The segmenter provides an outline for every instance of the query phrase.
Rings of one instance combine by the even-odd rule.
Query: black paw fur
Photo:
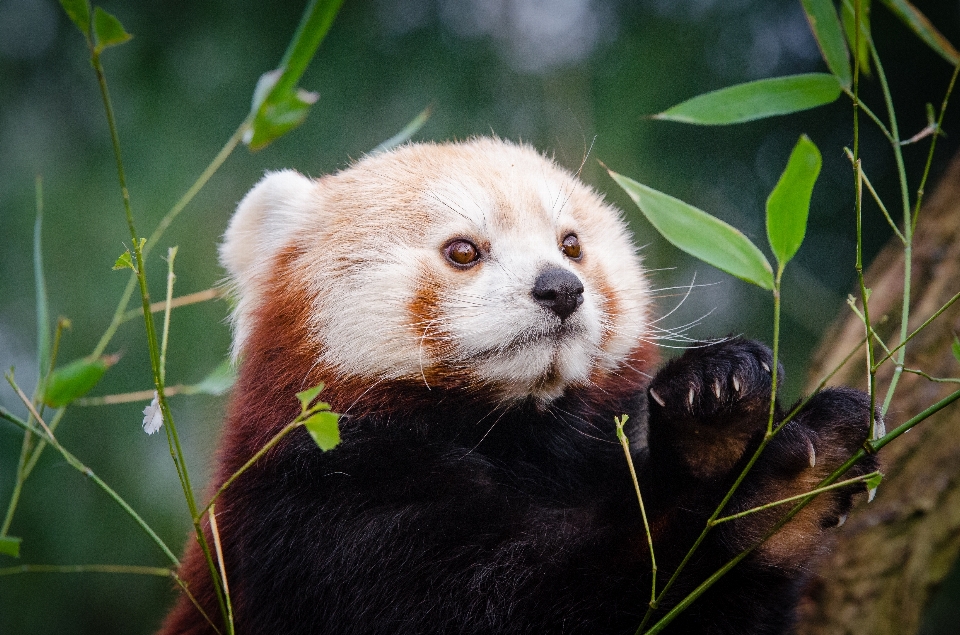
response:
[[[870,397],[861,391],[847,388],[832,388],[814,395],[792,420],[786,424],[767,446],[756,467],[759,479],[768,481],[767,489],[781,489],[775,495],[782,496],[794,481],[818,482],[838,468],[860,449],[869,436],[871,424]],[[864,484],[855,484],[820,495],[820,523],[824,528],[841,524],[852,506],[854,494],[865,491]],[[845,480],[873,472],[879,467],[876,455],[867,455],[837,480]],[[879,413],[873,413],[873,420],[880,422]]]
[[[649,405],[649,428],[651,455],[663,468],[676,476],[691,478],[698,481],[714,481],[727,477],[748,451],[759,443],[769,421],[772,377],[772,355],[770,349],[759,343],[737,337],[702,344],[688,350],[680,357],[671,361],[655,376],[648,389]],[[780,367],[778,376],[781,381],[784,373]]]
[[[760,343],[737,337],[719,341],[703,343],[686,351],[682,356],[670,362],[656,375],[648,390],[652,418],[675,425],[704,426],[719,428],[755,426],[763,415],[769,415],[772,375],[772,354],[769,348]],[[779,379],[783,380],[782,366],[779,370]]]

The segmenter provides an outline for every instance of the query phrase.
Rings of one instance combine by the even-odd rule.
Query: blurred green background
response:
[[[815,193],[807,240],[785,277],[782,355],[788,372],[787,394],[798,395],[811,350],[853,286],[855,243],[851,171],[841,148],[852,143],[849,101],[790,117],[727,128],[696,128],[644,118],[697,93],[752,79],[825,69],[797,0],[348,0],[300,85],[321,95],[304,125],[258,154],[239,149],[163,238],[148,266],[154,300],[162,297],[166,247],[178,244],[177,295],[208,289],[221,279],[215,248],[234,205],[266,169],[291,167],[314,176],[342,168],[399,130],[427,104],[435,113],[415,139],[450,140],[491,133],[531,143],[574,170],[596,139],[582,177],[626,210],[665,313],[674,307],[694,277],[698,286],[665,326],[678,328],[698,320],[689,333],[701,337],[740,333],[770,341],[772,312],[768,295],[690,259],[657,237],[595,160],[728,220],[765,246],[763,205],[800,133],[807,132],[824,152],[824,169]],[[129,240],[102,106],[82,39],[54,0],[0,0],[0,367],[13,367],[22,386],[34,386],[36,328],[31,254],[35,175],[43,174],[46,206],[43,245],[52,316],[68,316],[74,325],[62,342],[61,361],[87,355],[107,325],[128,275],[110,268]],[[104,2],[135,38],[105,55],[137,226],[147,234],[203,169],[246,114],[257,77],[277,64],[304,8],[304,1],[150,2]],[[106,496],[48,449],[27,483],[10,534],[24,537],[20,561],[0,555],[0,567],[21,563],[94,563],[167,565],[162,555]],[[93,574],[28,574],[0,577],[0,633],[150,633],[176,594],[163,578]],[[182,545],[191,524],[163,436],[141,432],[142,404],[70,409],[57,437],[134,506],[172,547]],[[925,126],[924,103],[940,103],[951,69],[879,6],[874,9],[874,35],[890,76],[905,138]],[[173,316],[167,383],[196,382],[225,357],[229,344],[225,301],[180,308]],[[226,399],[178,396],[171,400],[196,486],[204,485]],[[141,321],[125,324],[107,349],[123,356],[93,393],[110,394],[152,387]],[[883,139],[866,125],[862,150],[866,170],[893,208],[898,199],[892,159]],[[22,434],[12,426],[0,422],[0,509],[9,501]],[[944,0],[915,1],[952,42],[960,44],[960,2]],[[960,143],[956,99],[934,162],[934,182]],[[892,234],[874,206],[867,207],[864,242],[869,259]],[[911,183],[916,186],[928,146],[922,143],[905,149]],[[926,632],[951,632],[959,617],[948,609]],[[862,94],[878,113],[883,106],[874,81],[867,81]],[[0,403],[18,413],[23,411],[4,382]]]

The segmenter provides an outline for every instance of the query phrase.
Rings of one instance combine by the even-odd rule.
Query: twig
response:
[[[826,486],[817,488],[803,493],[755,507],[732,515],[719,518],[713,521],[713,526],[781,505],[825,492],[837,489],[860,482],[865,482],[871,479],[883,475],[878,471],[877,471]]]
[[[213,538],[223,586],[225,599],[227,604],[228,618],[227,625],[229,634],[233,635],[234,631],[234,623],[232,607],[227,575],[223,554],[220,536],[216,519],[214,506],[211,504],[208,510],[208,515]]]
[[[656,587],[657,567],[652,536],[638,480],[630,451],[629,440],[622,428],[629,417],[625,414],[618,418],[615,416],[616,431],[618,439],[623,449],[627,462],[640,508],[643,523],[650,552],[652,577],[651,588],[651,597],[649,605],[651,609],[656,609],[657,605]]]

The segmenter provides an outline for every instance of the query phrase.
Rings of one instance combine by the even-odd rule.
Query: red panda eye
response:
[[[579,260],[582,255],[582,249],[578,237],[574,234],[571,233],[564,238],[560,246],[566,256],[574,260]]]
[[[475,245],[468,241],[460,239],[452,242],[445,248],[444,252],[448,260],[456,266],[461,267],[471,266],[479,260],[480,256],[479,251]]]

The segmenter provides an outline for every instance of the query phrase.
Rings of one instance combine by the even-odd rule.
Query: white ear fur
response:
[[[293,241],[297,232],[308,226],[319,210],[316,182],[292,170],[285,170],[266,174],[241,201],[229,224],[219,251],[221,264],[227,269],[235,295],[233,356],[237,357],[249,332],[249,315],[259,304],[263,285],[274,263],[274,258],[283,246]]]

